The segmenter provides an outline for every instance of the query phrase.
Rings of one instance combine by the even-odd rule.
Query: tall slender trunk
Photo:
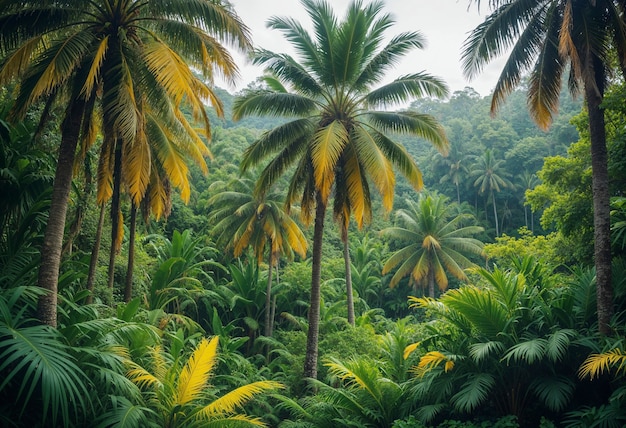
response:
[[[273,332],[273,328],[275,323],[275,319],[276,307],[277,297],[275,293],[272,297],[272,303],[270,320],[271,326],[271,332]],[[280,281],[279,276],[279,267],[277,262],[276,271],[276,281],[278,287]]]
[[[98,261],[99,253],[101,242],[102,232],[104,224],[106,209],[106,204],[103,204],[100,209],[100,213],[99,220],[97,228],[95,240],[91,255],[89,270],[87,279],[86,284],[86,289],[91,292],[87,298],[86,303],[89,304],[93,302],[93,292],[95,277],[96,270]]]
[[[607,336],[610,332],[609,324],[613,311],[613,292],[611,280],[610,216],[610,198],[605,123],[604,113],[600,105],[603,98],[603,86],[601,78],[599,60],[590,61],[593,65],[591,74],[585,82],[585,94],[589,118],[591,149],[592,179],[594,218],[594,250],[596,273],[597,312],[599,333]]]
[[[129,236],[128,259],[127,269],[125,281],[124,296],[124,301],[129,302],[132,297],[132,289],[133,279],[135,248],[136,227],[137,217],[137,208],[133,201],[131,203],[131,210],[130,225]]]
[[[432,267],[429,269],[428,276],[428,293],[429,297],[434,299],[435,297],[435,284],[434,271]]]
[[[491,192],[491,196],[493,205],[494,216],[495,222],[494,220],[495,226],[496,237],[499,236],[499,230],[498,219],[496,203],[495,199],[495,195],[492,190]]]
[[[54,327],[57,325],[57,302],[58,280],[67,208],[71,186],[73,166],[82,121],[85,111],[85,105],[84,101],[74,99],[71,103],[61,129],[62,137],[51,199],[50,211],[41,249],[41,261],[38,276],[38,286],[48,291],[39,298],[37,314],[41,322]]]
[[[326,204],[317,192],[316,199],[316,209],[314,231],[312,257],[311,289],[310,296],[310,305],[308,314],[309,328],[308,326],[306,351],[304,365],[304,377],[317,379],[318,342],[319,338],[320,304],[321,268],[322,248],[324,225],[324,219],[326,211]]]
[[[345,270],[346,293],[347,297],[347,303],[348,323],[353,326],[355,326],[355,317],[353,297],[353,293],[351,269],[351,262],[348,238],[348,229],[343,219],[341,221],[341,237],[343,244],[343,251]]]
[[[112,288],[114,284],[115,262],[115,256],[120,251],[121,241],[119,238],[120,228],[121,209],[120,205],[121,193],[122,158],[122,152],[121,141],[115,139],[115,154],[113,178],[113,192],[111,206],[111,244],[109,256],[108,275],[108,287]]]
[[[266,291],[265,306],[265,325],[264,334],[267,338],[272,335],[272,325],[271,327],[272,317],[271,313],[272,311],[271,307],[272,289],[272,281],[273,269],[274,255],[272,249],[272,240],[269,238],[268,242],[270,250],[269,263],[268,275]]]

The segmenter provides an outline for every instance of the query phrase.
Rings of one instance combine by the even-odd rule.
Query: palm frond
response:
[[[196,347],[193,353],[188,360],[179,376],[175,403],[182,405],[194,400],[205,388],[216,361],[217,353],[217,348],[219,341],[219,336],[215,336],[210,340],[203,339]]]
[[[599,377],[602,373],[606,372],[615,367],[618,373],[623,371],[626,367],[626,353],[621,349],[617,348],[603,353],[595,353],[586,358],[579,370],[578,374],[581,379],[588,376],[592,379]]]
[[[37,401],[42,402],[42,420],[50,419],[53,425],[69,423],[71,411],[84,413],[88,411],[88,403],[85,398],[89,396],[88,390],[89,381],[77,364],[57,331],[47,326],[13,327],[0,322],[0,373],[3,373],[0,391],[4,391],[11,385],[20,387],[9,395],[16,397],[16,405],[22,404],[22,413],[35,398],[33,394],[38,393]]]
[[[237,407],[241,406],[258,394],[271,390],[280,389],[284,387],[281,383],[270,381],[258,381],[240,387],[228,393],[217,399],[208,405],[203,407],[197,414],[197,418],[210,420],[212,418],[218,416],[225,416],[233,413]]]
[[[482,403],[486,401],[495,384],[495,380],[491,374],[485,373],[473,373],[468,375],[468,379],[460,390],[451,397],[451,403],[455,409],[465,412],[471,412],[475,409]]]

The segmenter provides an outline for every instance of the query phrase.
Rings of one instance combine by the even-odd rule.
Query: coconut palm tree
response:
[[[460,214],[452,216],[447,196],[436,194],[422,194],[417,201],[407,200],[408,208],[398,210],[395,217],[400,225],[382,230],[383,235],[395,241],[399,241],[403,247],[391,255],[383,267],[383,275],[400,265],[390,281],[390,287],[394,287],[404,277],[410,274],[410,282],[415,285],[422,284],[427,286],[430,298],[435,296],[435,283],[442,292],[448,288],[448,273],[461,280],[467,280],[464,269],[475,265],[467,257],[471,255],[482,255],[483,243],[471,236],[481,233],[484,228],[477,226],[463,226],[463,222],[467,221],[472,216]]]
[[[598,318],[599,332],[609,334],[609,323],[613,310],[613,294],[611,282],[610,197],[604,111],[601,107],[608,78],[616,57],[623,74],[626,69],[626,30],[623,19],[625,10],[623,1],[607,0],[541,0],[533,3],[520,0],[489,0],[492,11],[480,25],[473,30],[466,41],[462,59],[465,74],[469,77],[476,76],[486,63],[506,52],[510,52],[493,93],[491,111],[495,113],[506,97],[514,90],[526,73],[530,71],[528,97],[529,110],[536,123],[545,129],[549,127],[556,112],[565,72],[569,70],[568,87],[573,94],[583,93],[588,111],[591,146],[594,225],[594,260],[597,274]],[[471,0],[470,3],[480,4],[481,0]]]
[[[491,150],[487,149],[482,156],[476,156],[476,162],[471,169],[470,173],[470,177],[475,178],[473,185],[478,188],[481,194],[487,193],[488,201],[491,200],[493,206],[495,230],[497,236],[499,236],[499,230],[498,217],[495,194],[499,192],[504,188],[511,188],[514,186],[507,177],[507,173],[503,169],[504,159],[495,159]]]
[[[263,260],[266,250],[268,254],[268,273],[265,310],[265,336],[271,336],[272,332],[271,303],[272,299],[272,271],[281,255],[285,255],[292,260],[295,252],[305,259],[308,245],[306,238],[298,225],[283,209],[283,198],[276,192],[271,192],[260,195],[254,193],[254,181],[241,177],[226,184],[220,183],[224,188],[230,189],[219,192],[208,200],[208,205],[215,208],[211,213],[210,219],[218,221],[211,231],[217,235],[218,243],[223,243],[226,248],[232,249],[234,257],[240,257],[246,248],[252,247],[259,263]]]
[[[370,181],[382,195],[384,207],[388,210],[392,208],[396,166],[415,189],[422,188],[422,177],[416,163],[402,146],[391,140],[386,134],[392,131],[424,137],[445,152],[447,142],[443,130],[433,117],[412,111],[394,112],[384,108],[421,96],[444,96],[447,90],[441,81],[425,73],[416,73],[400,77],[376,88],[387,70],[408,51],[423,47],[423,38],[417,31],[398,34],[383,45],[385,31],[394,23],[390,15],[382,14],[383,3],[377,0],[365,6],[361,0],[351,2],[344,19],[338,20],[328,2],[320,0],[301,0],[312,23],[312,34],[291,18],[272,17],[268,22],[268,27],[282,31],[294,48],[299,57],[262,50],[256,51],[255,62],[266,67],[265,88],[248,91],[236,100],[233,109],[235,120],[253,114],[285,116],[293,119],[265,133],[246,150],[241,166],[244,172],[260,164],[265,165],[256,185],[256,191],[262,193],[268,189],[286,172],[292,172],[286,203],[289,207],[299,198],[302,218],[307,223],[315,219],[313,242],[311,286],[305,376],[315,378],[317,374],[317,351],[320,305],[321,249],[326,210],[333,188],[341,200],[349,202],[349,215],[354,217],[359,227],[371,217]]]
[[[52,0],[34,1],[9,0],[4,2],[0,16],[0,85],[17,78],[20,82],[13,113],[15,117],[22,117],[29,107],[42,100],[47,100],[48,106],[66,105],[61,128],[61,141],[49,219],[42,250],[42,261],[39,273],[39,285],[50,291],[40,300],[39,318],[47,324],[56,325],[56,294],[62,240],[76,147],[80,139],[88,139],[96,116],[101,118],[104,142],[110,162],[119,151],[132,153],[133,179],[129,179],[130,196],[138,200],[146,190],[150,175],[145,115],[149,112],[157,112],[170,123],[177,122],[197,146],[197,156],[205,153],[200,136],[182,115],[181,108],[184,104],[202,124],[206,135],[210,132],[205,103],[212,103],[221,113],[221,106],[209,84],[216,72],[231,80],[237,76],[237,69],[230,54],[221,43],[232,43],[245,50],[251,45],[247,29],[228,5],[200,0],[166,2],[154,1],[98,0],[87,1],[71,0],[61,3]],[[180,161],[169,165],[181,176]]]

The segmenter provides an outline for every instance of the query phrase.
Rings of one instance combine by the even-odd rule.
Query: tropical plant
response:
[[[39,288],[19,286],[1,290],[0,298],[0,375],[2,379],[0,386],[0,395],[2,399],[2,414],[7,416],[0,419],[3,424],[19,426],[40,424],[48,424],[52,426],[70,426],[71,422],[84,418],[90,411],[91,403],[89,399],[91,382],[82,369],[72,349],[66,342],[62,334],[49,326],[36,324],[27,314],[34,311],[37,300],[43,292]]]
[[[235,389],[220,397],[215,396],[215,391],[209,384],[210,377],[218,362],[217,349],[220,337],[215,336],[209,340],[204,338],[198,342],[192,354],[185,358],[165,352],[159,347],[152,349],[143,362],[133,362],[128,373],[129,379],[141,388],[145,397],[146,407],[151,409],[159,426],[168,428],[194,426],[266,426],[259,417],[252,417],[238,412],[238,408],[260,393],[270,390],[282,388],[282,384],[272,381],[257,381]]]
[[[102,119],[103,140],[107,155],[103,162],[117,167],[112,180],[120,180],[122,162],[113,162],[114,157],[126,154],[132,166],[132,177],[128,179],[131,197],[137,200],[143,197],[152,175],[148,141],[158,135],[158,142],[183,141],[197,148],[193,151],[198,159],[206,152],[205,144],[181,112],[183,105],[190,108],[195,118],[201,120],[207,137],[211,134],[204,102],[212,103],[220,112],[222,108],[209,85],[216,71],[230,79],[236,78],[237,69],[230,54],[220,42],[231,42],[244,50],[250,46],[247,29],[228,5],[200,0],[171,2],[149,1],[96,0],[88,2],[73,0],[60,4],[55,1],[4,1],[0,17],[2,32],[0,36],[0,85],[17,78],[20,82],[13,111],[15,117],[22,117],[30,107],[46,99],[46,112],[56,105],[66,106],[61,127],[61,140],[49,219],[44,239],[38,285],[49,291],[40,301],[39,314],[41,321],[56,326],[57,288],[61,248],[76,149],[79,141],[94,141],[96,115]],[[186,171],[177,146],[169,144],[171,157],[160,159],[175,186]],[[150,122],[169,125],[150,129]],[[164,120],[151,121],[150,114]],[[119,216],[113,222],[119,224]]]
[[[411,410],[412,404],[408,398],[406,384],[401,384],[385,377],[381,372],[377,362],[364,356],[351,358],[345,363],[331,357],[325,364],[329,370],[329,374],[338,387],[330,386],[320,382],[315,382],[319,390],[316,396],[306,399],[301,403],[284,398],[281,405],[300,421],[304,421],[310,426],[316,427],[339,426],[388,427],[396,420],[407,416]]]
[[[419,381],[415,387],[416,397],[424,402],[418,413],[425,422],[451,409],[461,413],[477,412],[479,408],[496,415],[515,415],[521,425],[538,423],[537,412],[527,413],[528,406],[540,404],[547,411],[558,413],[566,410],[576,391],[575,373],[584,352],[574,308],[563,306],[561,302],[572,301],[568,291],[556,286],[561,281],[548,270],[529,257],[516,263],[515,268],[505,271],[495,268],[492,273],[482,268],[476,270],[480,276],[475,284],[448,291],[438,301],[428,298],[410,298],[414,307],[425,309],[438,321],[431,330],[433,334],[417,346],[423,353],[415,372]]]
[[[626,70],[626,28],[623,24],[624,5],[621,1],[606,0],[598,1],[542,0],[538,2],[526,2],[522,0],[489,0],[492,11],[479,26],[472,31],[465,43],[462,61],[465,74],[470,77],[476,76],[487,62],[509,51],[509,55],[493,92],[491,110],[493,114],[520,82],[526,72],[530,71],[528,86],[528,105],[532,117],[541,128],[548,129],[557,110],[564,74],[569,71],[568,88],[573,95],[583,91],[588,114],[588,127],[591,144],[594,233],[594,259],[597,273],[598,329],[603,334],[609,334],[609,322],[613,309],[613,296],[611,279],[610,198],[604,110],[601,106],[610,72],[617,57],[622,71]],[[470,3],[480,4],[481,0],[471,0]]]
[[[205,237],[201,236],[194,238],[190,229],[181,232],[175,230],[171,240],[161,235],[151,235],[145,238],[155,250],[158,264],[152,277],[152,281],[147,300],[149,309],[166,309],[172,312],[181,313],[188,311],[193,314],[197,314],[197,300],[203,297],[219,298],[220,296],[209,288],[208,285],[215,284],[211,272],[226,270],[223,266],[213,260],[217,250],[203,242]]]
[[[272,273],[281,255],[285,255],[288,259],[293,260],[294,253],[305,259],[308,244],[306,238],[298,225],[283,209],[283,202],[277,192],[267,192],[260,196],[254,194],[254,181],[242,178],[233,180],[226,184],[220,183],[224,190],[211,197],[208,202],[209,206],[214,208],[211,213],[210,220],[217,221],[211,232],[217,236],[217,242],[225,244],[225,248],[232,249],[234,257],[239,257],[247,247],[251,246],[257,258],[257,262],[261,263],[267,247],[268,257],[268,273],[265,309],[265,336],[271,336],[273,321],[271,314],[272,290]]]
[[[436,194],[421,194],[418,201],[406,200],[407,208],[398,210],[395,215],[399,225],[382,230],[382,234],[395,242],[400,242],[403,247],[391,255],[383,267],[383,275],[400,265],[389,284],[392,288],[404,277],[410,274],[410,283],[416,285],[421,284],[426,286],[430,297],[435,297],[435,283],[442,292],[448,288],[448,274],[462,280],[468,280],[464,269],[475,265],[466,257],[474,255],[482,255],[483,244],[472,236],[482,232],[484,228],[477,226],[464,226],[463,222],[468,221],[472,216],[460,214],[452,216],[447,196]]]
[[[447,90],[441,81],[425,73],[416,73],[401,77],[374,89],[385,73],[397,60],[411,50],[423,47],[423,37],[417,32],[403,33],[392,38],[383,46],[384,34],[393,22],[389,15],[381,14],[383,4],[379,0],[365,6],[361,1],[351,2],[344,20],[337,20],[328,2],[317,0],[303,0],[302,4],[312,22],[313,34],[309,34],[299,23],[289,18],[273,17],[268,22],[268,27],[282,31],[293,46],[299,57],[257,49],[254,62],[266,67],[265,88],[245,92],[234,104],[233,115],[236,120],[255,113],[296,118],[265,133],[246,150],[241,168],[246,171],[270,158],[257,181],[256,191],[262,193],[271,187],[282,174],[293,171],[285,203],[290,207],[299,197],[302,216],[306,224],[315,218],[312,258],[311,291],[305,377],[315,378],[317,374],[321,268],[321,248],[327,204],[334,187],[335,197],[360,226],[371,217],[369,179],[383,196],[383,205],[388,211],[392,206],[395,180],[394,165],[405,175],[412,186],[418,189],[422,186],[421,174],[415,162],[403,147],[387,137],[386,133],[393,131],[423,137],[444,151],[447,144],[443,131],[433,117],[412,111],[392,112],[383,108],[420,96],[444,96]]]

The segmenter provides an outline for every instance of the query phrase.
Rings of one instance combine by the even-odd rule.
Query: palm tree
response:
[[[485,64],[510,49],[510,54],[494,90],[491,109],[494,114],[504,100],[517,86],[526,72],[530,70],[528,103],[531,115],[541,128],[548,128],[557,109],[564,73],[569,69],[568,86],[573,95],[583,91],[588,112],[591,146],[594,225],[594,260],[597,274],[598,316],[599,332],[609,334],[609,323],[613,310],[613,294],[611,282],[610,199],[604,111],[601,107],[610,70],[616,57],[623,74],[626,69],[626,28],[623,23],[624,5],[622,1],[608,0],[579,1],[569,0],[543,0],[536,2],[527,2],[520,0],[489,0],[493,11],[469,36],[464,46],[463,63],[465,74],[470,77],[477,75]],[[480,4],[480,0],[471,0],[470,3]]]
[[[247,247],[252,246],[259,264],[262,260],[267,247],[268,253],[268,273],[265,312],[265,336],[271,336],[272,332],[271,303],[272,299],[272,271],[282,254],[293,260],[294,252],[305,259],[308,245],[306,238],[297,223],[284,211],[282,198],[277,192],[271,192],[260,195],[254,194],[254,183],[251,179],[241,178],[222,185],[230,190],[223,191],[210,198],[208,202],[209,206],[215,207],[211,214],[210,220],[219,220],[212,230],[217,236],[218,243],[224,243],[226,248],[232,249],[234,257],[239,257]]]
[[[384,33],[394,21],[389,15],[381,14],[383,2],[375,1],[365,6],[358,0],[351,3],[343,21],[336,18],[328,2],[321,0],[301,0],[312,22],[313,36],[297,22],[288,18],[274,17],[269,20],[268,27],[282,31],[300,57],[263,50],[256,51],[255,62],[266,67],[266,89],[248,91],[236,100],[233,110],[235,120],[253,114],[288,116],[294,119],[265,133],[246,150],[241,166],[244,171],[263,163],[264,168],[257,182],[256,191],[262,193],[272,186],[280,176],[288,171],[293,173],[287,193],[287,207],[300,198],[301,215],[306,224],[315,219],[312,258],[311,291],[304,376],[315,378],[317,374],[317,347],[319,330],[321,261],[321,248],[327,204],[334,187],[336,197],[349,203],[349,215],[354,215],[358,227],[371,217],[369,180],[382,195],[384,207],[388,210],[392,208],[395,179],[394,165],[403,173],[414,188],[419,189],[422,185],[421,174],[415,162],[403,147],[390,139],[384,134],[392,131],[420,136],[432,142],[441,150],[445,150],[447,143],[443,130],[433,117],[412,111],[392,112],[383,108],[419,96],[444,96],[447,90],[441,81],[425,73],[407,75],[374,89],[389,68],[408,51],[423,47],[423,38],[417,31],[398,34],[382,47]],[[264,160],[274,156],[266,165]]]
[[[475,157],[477,162],[472,168],[470,172],[470,177],[475,177],[474,186],[479,188],[481,194],[488,193],[488,198],[487,203],[490,199],[493,205],[495,229],[496,236],[499,236],[499,228],[495,193],[499,192],[504,188],[512,188],[513,184],[508,180],[506,171],[503,170],[502,165],[504,162],[503,158],[496,160],[491,150],[487,149],[482,156]]]
[[[42,261],[39,273],[39,285],[50,291],[40,300],[39,317],[46,324],[56,325],[56,296],[61,248],[75,153],[79,139],[87,140],[96,114],[102,118],[103,142],[111,161],[117,151],[133,153],[133,177],[129,181],[131,197],[139,200],[145,192],[150,175],[149,158],[145,150],[147,114],[156,112],[167,123],[176,123],[198,147],[198,154],[204,153],[199,135],[181,114],[183,104],[189,107],[195,119],[201,120],[207,137],[210,129],[204,106],[207,101],[221,111],[221,106],[209,85],[216,71],[232,81],[237,75],[237,69],[229,53],[220,42],[233,43],[246,50],[250,45],[247,29],[228,5],[200,0],[166,2],[154,1],[98,0],[89,1],[71,0],[66,2],[9,0],[3,3],[0,21],[3,30],[0,36],[0,85],[16,77],[20,82],[13,113],[15,117],[22,117],[29,107],[43,99],[51,106],[55,103],[66,106],[61,130],[62,134],[49,219],[42,249]],[[171,166],[174,170],[180,163],[175,161]]]
[[[385,236],[403,243],[404,247],[392,254],[383,267],[383,275],[400,265],[390,281],[390,287],[394,287],[404,277],[410,274],[410,282],[416,285],[423,284],[428,287],[429,296],[434,298],[436,283],[442,292],[448,288],[448,273],[461,280],[468,280],[463,269],[474,265],[466,256],[473,255],[482,255],[483,244],[472,236],[482,232],[484,228],[477,226],[462,226],[463,222],[468,220],[470,216],[461,214],[451,217],[447,196],[436,194],[422,194],[417,202],[409,200],[407,202],[408,208],[397,210],[396,217],[401,226],[390,227],[382,231]]]

